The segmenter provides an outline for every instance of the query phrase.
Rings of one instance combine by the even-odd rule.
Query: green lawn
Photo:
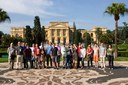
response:
[[[8,62],[8,58],[0,58],[0,63],[3,62]]]
[[[113,60],[117,61],[128,61],[128,57],[118,57]],[[0,58],[0,63],[4,62],[8,62],[8,58]],[[62,62],[62,59],[61,60]],[[106,58],[106,60],[107,60],[107,59]]]
[[[116,60],[114,61],[128,61],[128,57],[118,57],[114,59]]]

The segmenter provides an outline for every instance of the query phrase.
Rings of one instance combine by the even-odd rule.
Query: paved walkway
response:
[[[111,70],[106,68],[105,70],[96,68],[97,69],[92,68],[88,69],[86,67],[83,69],[64,69],[60,68],[59,70],[51,68],[47,69],[38,69],[20,70],[8,70],[7,65],[7,63],[0,63],[0,85],[11,85],[9,84],[18,85],[91,85],[89,84],[94,85],[124,85],[128,84],[128,62],[115,62],[115,69]]]

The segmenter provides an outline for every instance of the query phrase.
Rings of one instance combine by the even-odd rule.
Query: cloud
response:
[[[52,12],[49,12],[48,9],[49,8],[54,6],[53,0],[5,0],[7,1],[3,0],[0,0],[0,7],[7,11],[7,12],[11,13],[22,14],[31,16],[35,16],[38,15],[42,17],[45,16],[65,16],[61,14],[54,12],[56,13]]]

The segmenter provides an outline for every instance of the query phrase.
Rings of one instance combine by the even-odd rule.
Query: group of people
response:
[[[14,63],[16,60],[16,69],[31,68],[37,68],[35,69],[42,68],[47,68],[52,67],[56,69],[58,69],[61,67],[68,69],[66,68],[83,68],[85,67],[84,62],[85,64],[85,60],[87,60],[87,66],[88,68],[93,67],[98,67],[105,68],[106,64],[105,65],[106,56],[107,56],[109,63],[109,67],[110,69],[114,67],[113,63],[114,59],[114,50],[110,44],[107,49],[106,47],[102,42],[100,46],[96,45],[98,44],[92,45],[88,45],[87,50],[84,46],[84,44],[79,43],[78,45],[74,44],[66,44],[61,45],[53,43],[54,44],[50,43],[47,44],[41,43],[40,47],[38,44],[32,44],[31,48],[27,43],[22,42],[18,42],[17,46],[14,46],[13,43],[11,43],[7,50],[9,57],[8,56],[9,64],[9,69],[14,69]],[[94,66],[93,66],[93,62],[94,62]],[[62,61],[62,62],[59,61],[63,60]]]

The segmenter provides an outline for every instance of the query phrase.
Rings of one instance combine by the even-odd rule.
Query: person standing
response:
[[[109,63],[109,68],[112,69],[113,69],[114,65],[114,57],[113,53],[114,55],[114,51],[111,44],[110,46],[109,44],[109,46],[107,50],[107,55]]]
[[[45,54],[46,56],[44,45],[42,42],[40,46],[41,51],[41,55],[39,61],[40,59],[39,63],[41,69],[42,67],[45,68]]]
[[[35,57],[34,55],[35,59],[35,68],[38,69],[39,65],[39,60],[41,53],[40,49],[38,45],[39,44],[36,44],[34,50]]]
[[[78,63],[78,59],[77,48],[76,44],[73,44],[73,54],[72,52],[73,60],[73,68],[77,68]]]
[[[45,56],[46,54],[44,48],[41,48],[41,52],[40,61],[41,67],[43,63],[43,68],[47,67],[45,65]]]
[[[78,59],[77,64],[78,69],[80,66],[80,50],[81,44],[80,42],[77,48]]]
[[[80,55],[81,67],[82,68],[84,68],[84,59],[86,55],[86,50],[83,45],[84,44],[81,44]]]
[[[26,44],[26,49],[24,51],[24,56],[26,60],[25,65],[26,65],[25,68],[31,68],[32,64],[31,60],[32,54],[32,52],[29,46]]]
[[[15,54],[15,49],[13,45],[13,42],[12,44],[11,42],[10,47],[9,46],[7,50],[8,56],[9,68],[9,69],[13,69],[14,67],[14,60],[16,55]]]
[[[92,64],[93,58],[93,49],[90,44],[89,46],[88,44],[87,54],[87,58],[88,68],[90,68],[90,64],[91,62],[91,67],[93,67],[93,62]]]
[[[57,63],[58,63],[57,58],[58,49],[55,45],[54,43],[53,46],[51,50],[51,54],[54,67],[55,68],[57,68],[58,70],[59,67]]]
[[[93,59],[95,63],[95,67],[98,67],[98,63],[99,59],[98,60],[99,56],[99,48],[97,44],[95,44],[93,50],[94,51],[93,55]]]
[[[67,45],[67,50],[66,51],[67,53],[66,58],[66,62],[65,67],[67,68],[71,68],[71,57],[72,53],[70,47],[70,45]]]
[[[27,65],[27,60],[25,54],[25,52],[24,52],[26,48],[26,45],[27,43],[22,42],[23,54],[23,60],[24,68],[28,68],[26,67]]]
[[[34,53],[35,45],[33,42],[31,49],[32,53],[31,62],[31,68],[34,68],[35,56],[34,58],[35,54]]]
[[[59,44],[57,44],[57,50],[58,48],[57,57],[57,66],[60,67],[60,62],[61,52],[61,48]]]
[[[66,58],[66,48],[64,43],[62,47],[61,45],[61,51],[63,63],[63,68],[65,68]]]
[[[49,46],[47,46],[46,51],[46,55],[47,67],[49,67],[49,61],[52,68],[52,59],[51,55],[52,43],[49,43]]]
[[[106,52],[106,48],[105,48],[103,43],[101,43],[101,46],[99,48],[99,52],[100,60],[100,64],[101,68],[105,68],[105,64]]]
[[[23,67],[22,68],[23,56],[23,47],[21,46],[21,42],[18,42],[18,45],[16,51],[17,58],[16,61],[16,68],[18,69],[22,69]]]

